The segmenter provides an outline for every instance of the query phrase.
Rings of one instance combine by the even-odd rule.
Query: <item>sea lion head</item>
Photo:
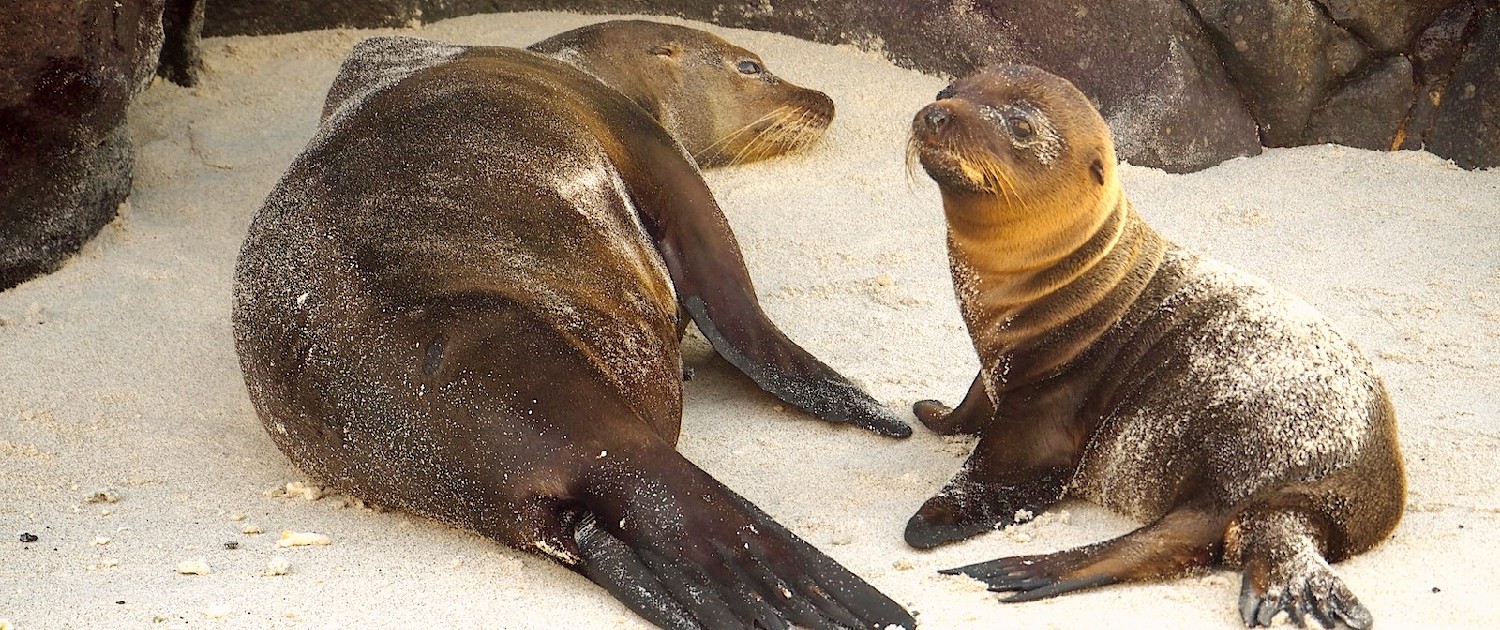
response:
[[[831,122],[835,108],[831,99],[821,92],[797,86],[774,75],[757,54],[703,31],[682,26],[639,20],[603,22],[566,32],[530,46],[530,50],[554,57],[582,69],[627,96],[650,113],[705,167],[751,162],[802,149],[816,141]]]
[[[1088,98],[1067,80],[1027,65],[998,65],[952,83],[914,117],[908,150],[909,162],[915,158],[941,189],[951,219],[956,209],[973,220],[1018,218],[1042,219],[1028,214],[1094,210],[1118,189],[1115,170],[1116,161],[1108,127]]]

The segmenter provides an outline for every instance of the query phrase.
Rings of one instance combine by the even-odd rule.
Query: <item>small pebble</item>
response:
[[[219,619],[224,618],[232,614],[233,610],[231,606],[227,604],[216,604],[202,611],[204,616],[211,619]]]
[[[289,571],[291,565],[288,559],[281,557],[274,557],[268,563],[266,567],[260,575],[267,576],[275,576],[286,575]]]
[[[176,568],[176,572],[185,575],[206,575],[213,572],[205,560],[201,559],[190,560],[179,562]]]
[[[107,545],[113,540],[107,537],[96,537],[92,543],[97,546],[102,546]]]
[[[259,535],[264,533],[264,529],[257,525],[251,524],[247,524],[241,527],[242,533],[248,535]]]
[[[38,541],[39,537],[34,534],[28,532],[24,532],[20,534],[19,541],[23,543],[33,543]]]
[[[116,503],[120,500],[120,496],[116,491],[109,489],[102,489],[93,493],[84,500],[88,503]]]
[[[226,541],[223,545],[224,549],[229,550],[234,550],[239,549],[240,545],[238,541]]]
[[[277,548],[284,548],[304,546],[319,546],[331,544],[331,539],[326,535],[309,532],[297,532],[290,530],[284,530],[276,544]]]

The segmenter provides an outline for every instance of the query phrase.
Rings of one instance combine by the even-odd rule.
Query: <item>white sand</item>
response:
[[[134,192],[122,216],[61,271],[0,295],[0,617],[16,629],[230,627],[609,628],[645,625],[603,591],[551,562],[412,516],[267,495],[268,490],[303,478],[266,438],[244,394],[229,332],[230,276],[237,247],[254,209],[313,131],[324,92],[347,48],[376,30],[208,40],[205,86],[190,90],[159,82],[141,97],[130,120],[140,153]],[[1177,241],[1278,283],[1309,300],[1364,346],[1388,381],[1399,412],[1410,477],[1410,511],[1391,541],[1336,568],[1385,628],[1499,626],[1500,455],[1500,171],[1465,172],[1426,153],[1372,153],[1335,146],[1273,151],[1186,176],[1126,167],[1126,187],[1148,220]],[[948,285],[937,192],[925,178],[908,179],[902,157],[908,119],[945,81],[895,68],[876,55],[768,34],[709,28],[762,53],[774,71],[832,95],[840,113],[825,140],[811,153],[707,176],[736,229],[767,310],[795,339],[894,406],[929,397],[958,399],[977,367]],[[969,447],[925,432],[899,442],[787,412],[712,354],[700,339],[690,339],[686,357],[698,376],[688,387],[682,449],[692,460],[915,612],[928,628],[1053,627],[1237,628],[1238,574],[1222,571],[1161,584],[1117,586],[1032,604],[1001,605],[970,580],[940,576],[934,570],[1005,555],[1046,552],[1124,533],[1134,524],[1088,504],[1067,503],[1058,517],[929,552],[911,551],[899,538],[905,519],[959,466]],[[522,45],[600,18],[555,13],[471,17],[432,25],[414,33],[461,43]],[[282,530],[327,534],[332,545],[276,549]],[[205,575],[178,574],[178,563],[202,558],[213,571]],[[291,564],[286,576],[261,576],[278,556]],[[85,502],[99,488],[117,492],[116,503]],[[21,545],[21,531],[41,539]]]

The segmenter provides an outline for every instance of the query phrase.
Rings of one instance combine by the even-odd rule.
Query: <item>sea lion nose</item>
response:
[[[931,131],[939,129],[946,124],[952,114],[945,108],[938,106],[929,106],[922,116],[922,119]]]

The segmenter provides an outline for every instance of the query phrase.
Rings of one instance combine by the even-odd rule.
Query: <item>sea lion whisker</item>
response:
[[[909,187],[918,180],[917,169],[920,163],[919,158],[922,145],[922,141],[914,133],[907,135],[905,165],[908,177],[908,183]]]
[[[784,126],[784,119],[779,117],[764,129],[754,135],[736,155],[733,164],[740,164],[760,158],[762,150],[768,154],[774,154],[770,149],[775,146],[771,139]],[[778,108],[777,112],[782,112],[785,108]]]
[[[734,141],[739,136],[748,132],[752,132],[755,126],[780,115],[785,110],[791,107],[790,105],[783,105],[744,125],[729,132],[715,141],[694,154],[694,159],[699,159],[708,153],[719,149]]]

